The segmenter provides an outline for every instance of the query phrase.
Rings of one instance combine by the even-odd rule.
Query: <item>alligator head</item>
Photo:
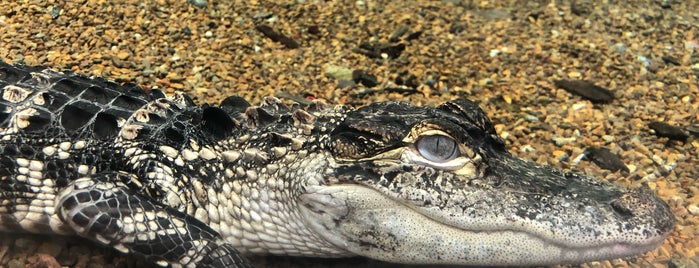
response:
[[[356,254],[391,262],[487,265],[521,265],[563,263],[579,263],[594,260],[615,258],[643,253],[659,246],[673,229],[674,217],[668,205],[656,197],[647,188],[627,189],[587,176],[540,166],[517,158],[508,153],[488,118],[476,104],[462,98],[434,108],[392,102],[374,104],[349,112],[332,132],[326,145],[332,153],[331,165],[325,174],[325,183],[307,187],[300,199],[302,216],[313,231],[337,247]]]

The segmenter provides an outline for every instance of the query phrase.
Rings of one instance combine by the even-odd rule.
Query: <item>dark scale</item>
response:
[[[510,265],[530,266],[584,262],[639,254],[659,246],[675,225],[670,208],[646,189],[629,190],[590,177],[557,171],[518,159],[509,154],[485,113],[473,102],[459,98],[436,107],[420,107],[398,102],[377,103],[356,109],[314,101],[305,108],[298,104],[286,106],[277,98],[266,98],[258,107],[237,96],[228,97],[219,105],[196,105],[189,96],[179,93],[169,96],[156,89],[147,92],[134,85],[120,85],[100,78],[0,62],[0,231],[78,235],[160,266],[185,267],[249,267],[243,254],[271,254],[317,257],[341,257],[358,255],[385,261],[413,264]]]

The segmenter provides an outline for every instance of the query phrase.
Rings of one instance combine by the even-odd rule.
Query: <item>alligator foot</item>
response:
[[[76,180],[57,195],[59,217],[69,225],[77,234],[118,250],[125,253],[129,252],[141,255],[151,262],[162,266],[183,267],[248,267],[248,262],[231,246],[223,241],[217,232],[191,216],[154,202],[149,198],[129,189],[121,181],[131,175],[116,173],[100,174]]]

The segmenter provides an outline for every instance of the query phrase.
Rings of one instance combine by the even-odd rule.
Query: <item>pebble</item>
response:
[[[300,44],[291,38],[275,30],[269,26],[265,25],[258,25],[254,27],[260,32],[273,41],[278,42],[284,45],[287,49],[292,49],[300,47]]]
[[[208,6],[208,1],[206,0],[188,0],[186,1],[197,7],[204,8]]]
[[[8,268],[25,268],[25,263],[23,261],[15,259],[11,260],[10,260],[7,265]]]
[[[614,98],[614,94],[610,91],[606,89],[599,86],[595,85],[591,82],[582,80],[558,80],[554,82],[556,87],[559,87],[573,94],[578,95],[589,100],[594,103],[607,103],[611,102]]]
[[[687,208],[690,214],[697,216],[699,216],[699,208],[698,206],[694,204],[691,204],[687,206]]]
[[[37,253],[43,253],[54,257],[59,255],[64,247],[65,247],[65,243],[61,243],[61,241],[47,241],[43,243],[37,248]]]
[[[343,66],[333,65],[327,65],[325,69],[325,74],[329,77],[333,78],[337,80],[349,80],[349,81],[353,80],[353,70],[350,69]]]
[[[352,73],[352,80],[356,83],[360,83],[367,87],[371,88],[377,85],[378,85],[378,80],[375,76],[370,74],[363,70],[354,70]]]
[[[30,264],[31,267],[40,268],[60,268],[61,266],[54,257],[46,254],[42,254],[40,253],[33,256],[34,259],[34,263]]]
[[[124,50],[120,50],[117,54],[117,58],[121,60],[127,60],[125,59],[129,58],[130,54],[128,51]]]
[[[558,146],[562,146],[571,142],[577,141],[575,137],[558,137],[554,135],[552,138],[552,139],[555,143]]]
[[[647,125],[654,131],[656,136],[661,137],[666,137],[670,139],[679,141],[686,142],[689,136],[688,134],[678,127],[662,122],[652,122]]]
[[[592,161],[598,166],[603,169],[609,170],[615,172],[620,170],[628,174],[629,170],[618,155],[611,152],[609,149],[600,147],[588,147],[585,151],[586,158]]]

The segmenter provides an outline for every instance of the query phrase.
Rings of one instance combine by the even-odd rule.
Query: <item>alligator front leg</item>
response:
[[[250,267],[249,262],[243,257],[233,247],[222,240],[219,234],[195,218],[179,211],[162,205],[143,195],[133,191],[116,178],[126,175],[116,172],[106,174],[98,174],[76,180],[57,195],[57,209],[59,216],[65,222],[78,234],[126,253],[130,252],[142,255],[149,261],[162,266],[183,267]]]

